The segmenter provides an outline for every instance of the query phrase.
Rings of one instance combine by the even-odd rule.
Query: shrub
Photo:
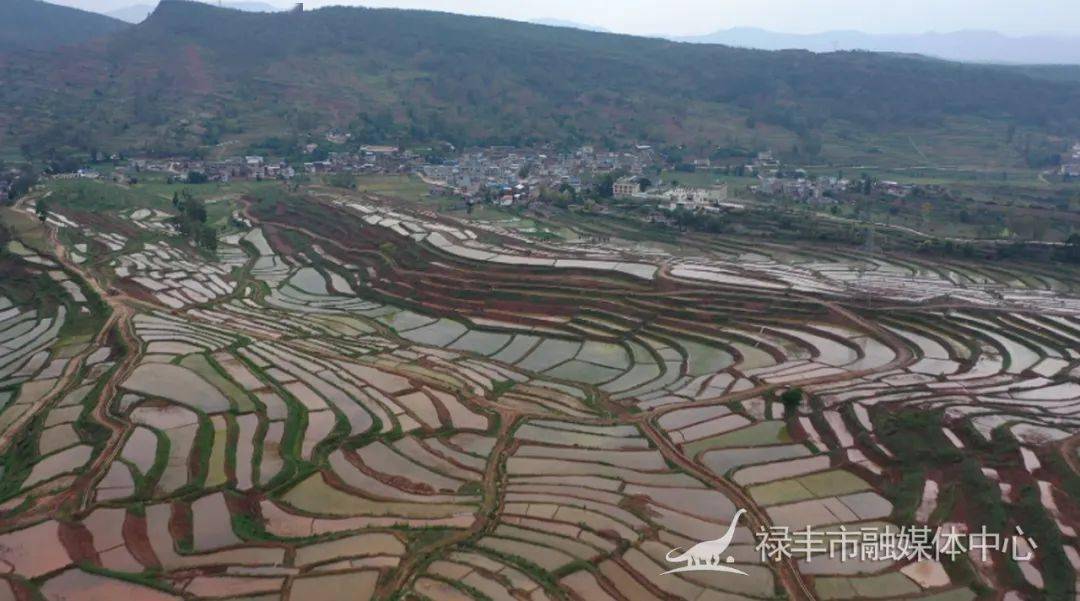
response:
[[[801,388],[795,387],[784,391],[780,396],[780,400],[788,412],[793,412],[800,406],[804,398],[804,394]]]

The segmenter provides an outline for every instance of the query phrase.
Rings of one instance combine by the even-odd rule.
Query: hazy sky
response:
[[[793,33],[809,33],[840,29],[854,29],[877,33],[891,33],[988,29],[1014,34],[1057,32],[1080,34],[1080,0],[609,0],[305,0],[305,6],[312,7],[346,4],[385,7],[418,8],[528,20],[542,18],[556,18],[600,26],[617,32],[643,34],[694,35],[737,26],[751,26]],[[157,0],[50,0],[57,3],[93,10],[105,11],[134,4],[154,4]],[[292,4],[289,0],[261,0],[282,7]]]

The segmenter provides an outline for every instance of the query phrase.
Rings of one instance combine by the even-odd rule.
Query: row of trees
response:
[[[38,181],[38,176],[32,169],[25,169],[18,175],[14,179],[9,185],[7,193],[7,197],[9,201],[13,202],[22,196],[28,193]]]
[[[194,197],[187,189],[174,193],[172,203],[174,208],[178,211],[178,215],[173,218],[172,222],[180,234],[188,238],[199,247],[211,251],[217,251],[217,228],[206,224],[207,214],[205,203],[200,199]]]
[[[4,193],[6,187],[6,201],[13,202],[30,191],[39,179],[38,173],[29,165],[25,164],[17,168],[7,165],[0,160],[0,193]],[[0,195],[0,204],[4,201],[4,197]]]

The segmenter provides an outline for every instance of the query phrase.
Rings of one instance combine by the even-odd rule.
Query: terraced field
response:
[[[580,233],[575,243],[536,242],[504,224],[453,219],[398,200],[316,188],[231,199],[255,227],[226,232],[216,253],[198,252],[163,226],[169,209],[133,208],[108,217],[90,216],[62,203],[45,224],[21,229],[0,261],[0,599],[370,599],[613,600],[846,599],[1073,599],[1080,567],[1077,435],[1080,430],[1080,276],[1057,266],[948,262],[747,240],[688,237],[679,247],[627,245],[623,225],[557,224]],[[965,553],[948,559],[761,555],[757,535],[766,529],[886,530],[917,525],[1010,533],[1020,528],[1033,538],[1032,561]],[[668,572],[673,551],[723,536],[730,528],[729,572]],[[29,201],[7,217],[29,219]]]

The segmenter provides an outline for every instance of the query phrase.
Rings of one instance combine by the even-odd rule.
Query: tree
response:
[[[613,195],[613,186],[616,180],[615,175],[611,173],[607,173],[595,184],[595,192],[598,197],[605,198],[611,198]]]
[[[919,221],[922,226],[926,226],[930,222],[930,218],[932,213],[933,205],[929,202],[925,202],[920,205],[920,214]]]
[[[1080,234],[1076,233],[1072,233],[1065,242],[1062,252],[1064,260],[1075,263],[1080,262]]]
[[[10,185],[8,192],[8,199],[13,201],[28,193],[38,181],[38,176],[34,171],[28,168],[24,168],[20,174]]]
[[[197,171],[190,171],[187,176],[188,183],[193,184],[200,184],[207,183],[209,180],[208,176],[204,173]]]
[[[802,389],[798,387],[794,387],[783,392],[780,396],[780,401],[788,412],[792,412],[796,411],[802,402],[804,397]]]
[[[44,199],[40,199],[42,200],[37,201],[35,208],[35,212],[38,218],[41,223],[45,223],[48,217],[50,212],[47,201]]]
[[[188,238],[198,246],[211,251],[215,251],[217,247],[217,228],[206,225],[207,215],[205,204],[201,199],[193,197],[189,190],[184,189],[179,194],[174,193],[173,203],[179,214],[171,220],[180,234]]]
[[[355,176],[348,173],[340,172],[329,175],[327,182],[332,186],[345,189],[353,189],[356,187],[357,181]]]
[[[217,251],[217,229],[213,227],[204,225],[199,229],[198,238],[196,241],[197,245],[209,251]]]

